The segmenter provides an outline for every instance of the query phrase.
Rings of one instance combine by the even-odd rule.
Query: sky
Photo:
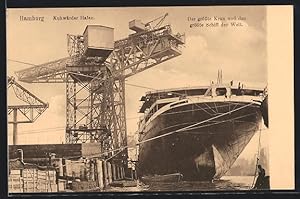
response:
[[[233,7],[175,7],[153,8],[97,8],[23,9],[9,9],[7,13],[7,55],[8,59],[35,64],[40,64],[68,56],[66,34],[82,34],[87,24],[95,24],[113,27],[115,40],[126,38],[131,32],[128,27],[128,22],[134,19],[139,19],[146,22],[168,13],[165,24],[171,24],[173,32],[185,33],[186,43],[182,51],[182,55],[128,78],[127,83],[158,89],[174,88],[179,87],[208,85],[211,80],[216,80],[219,68],[223,71],[223,82],[228,82],[232,80],[243,82],[246,87],[257,87],[264,88],[267,84],[267,75],[266,8],[262,6]],[[34,124],[22,124],[18,125],[19,135],[19,144],[39,144],[62,143],[65,139],[65,105],[66,97],[65,84],[30,84],[21,82],[21,84],[44,101],[49,103],[49,107]],[[138,110],[141,105],[139,98],[149,90],[128,85],[126,85],[126,103],[127,129],[129,134],[134,134],[137,129]],[[235,20],[241,23],[243,27],[229,27],[225,28],[219,27],[210,28],[190,27],[192,23],[188,18],[215,17],[235,17],[244,17],[246,20]],[[258,143],[258,134],[256,134],[240,156],[252,158],[257,151]],[[91,16],[93,20],[57,21],[53,20],[53,16]],[[29,65],[8,61],[7,70],[10,77],[14,72],[29,67]],[[44,22],[38,21],[20,21],[20,16],[33,16],[44,17]],[[261,138],[262,146],[267,147],[269,132],[264,130]],[[12,126],[8,125],[9,144],[12,144]],[[16,103],[12,93],[8,91],[8,103]]]

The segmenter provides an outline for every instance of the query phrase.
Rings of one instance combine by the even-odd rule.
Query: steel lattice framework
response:
[[[16,97],[22,101],[26,103],[27,104],[19,105],[8,105],[8,111],[7,109],[9,121],[8,122],[9,124],[13,124],[13,144],[17,144],[17,124],[20,123],[32,123],[47,109],[49,105],[41,100],[29,91],[15,81],[14,77],[7,77],[7,82],[8,80],[7,87],[9,89],[13,89],[14,92]],[[17,115],[23,115],[22,119],[18,119]]]
[[[68,50],[70,57],[64,58],[16,72],[20,81],[31,83],[66,83],[66,96],[67,100],[66,121],[66,143],[75,143],[98,142],[102,143],[103,150],[112,150],[105,156],[111,156],[120,152],[127,144],[125,108],[125,80],[126,78],[150,68],[177,56],[181,55],[181,47],[186,42],[183,34],[173,34],[170,25],[166,25],[155,29],[148,29],[144,31],[135,33],[124,39],[115,41],[113,50],[108,57],[88,57],[83,54],[83,36],[79,35],[68,35]],[[125,149],[124,151],[119,159],[127,159],[127,153]]]

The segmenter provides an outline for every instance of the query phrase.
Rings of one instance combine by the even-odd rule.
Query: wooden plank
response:
[[[21,177],[21,175],[9,175],[10,178],[17,178]]]
[[[71,178],[72,174],[72,167],[71,160],[65,160],[65,166],[66,172],[66,176],[70,176]]]
[[[27,182],[26,177],[27,179],[27,174],[28,170],[26,169],[24,169],[23,172],[23,177],[24,181],[23,182],[23,186],[24,192],[27,192]]]
[[[108,175],[107,173],[108,177],[108,182],[109,184],[112,183],[112,170],[111,163],[109,162],[107,162],[107,171]]]
[[[33,181],[33,192],[37,191],[36,190],[36,186],[35,188],[36,185],[35,176],[36,173],[34,169],[33,174],[34,174]]]
[[[90,163],[90,175],[89,180],[95,181],[95,164],[92,160]]]
[[[107,168],[107,162],[105,161],[103,161],[103,174],[104,182],[104,186],[105,188],[108,184],[108,176],[107,173],[108,175]]]
[[[65,191],[66,187],[66,183],[67,181],[66,180],[58,179],[58,186],[57,184],[58,192],[60,192]]]
[[[59,165],[59,176],[63,176],[63,162],[62,158],[59,158],[58,167]]]
[[[8,191],[10,193],[19,193],[23,192],[22,189],[22,179],[21,177],[17,179],[15,178],[10,178],[9,176]]]
[[[102,163],[103,165],[102,161],[101,161],[97,159],[96,161],[97,173],[98,185],[100,189],[103,189],[104,188],[104,184],[103,179],[104,181],[103,174],[103,168]]]
[[[116,165],[114,164],[112,164],[112,169],[113,179],[114,181],[117,180],[116,173]]]
[[[10,173],[10,175],[20,175],[21,174],[21,170],[11,170]]]
[[[19,178],[19,184],[22,185],[20,189],[20,192],[24,192],[24,183],[23,178]]]
[[[14,180],[13,179],[9,179],[11,180],[11,186],[10,187],[13,192],[14,189]]]

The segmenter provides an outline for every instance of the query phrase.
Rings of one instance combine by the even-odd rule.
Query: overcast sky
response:
[[[265,87],[267,83],[266,20],[266,7],[253,6],[241,7],[215,7],[188,7],[144,8],[121,8],[47,9],[10,9],[7,13],[7,57],[11,59],[36,64],[40,64],[68,56],[66,34],[82,34],[87,24],[98,24],[113,27],[115,40],[127,37],[131,32],[128,28],[128,22],[134,19],[141,19],[144,23],[163,15],[169,13],[165,23],[170,23],[174,32],[186,33],[186,43],[182,55],[138,74],[127,79],[128,83],[159,89],[178,87],[208,85],[211,80],[216,80],[218,68],[223,70],[223,82],[234,80],[244,82],[247,87]],[[20,83],[50,105],[49,109],[33,124],[20,124],[18,129],[20,135],[18,144],[53,143],[61,143],[65,136],[65,84],[34,84]],[[226,17],[241,16],[247,18],[242,23],[243,27],[215,28],[190,28],[188,17],[202,18],[208,16]],[[138,111],[140,105],[139,98],[149,90],[126,85],[126,111],[127,118],[134,118],[139,116]],[[54,21],[52,16],[90,16],[95,20]],[[258,136],[256,135],[244,151],[242,156],[253,156],[257,150]],[[14,72],[30,66],[8,61],[7,71],[9,75],[14,75]],[[20,21],[20,16],[35,16],[44,17],[44,22],[35,21],[31,22]],[[137,129],[137,119],[127,119],[128,133],[134,133]],[[266,146],[268,134],[266,130],[262,137],[262,143]],[[11,128],[9,124],[9,143],[12,143]],[[13,103],[13,95],[8,92],[9,102]],[[34,132],[39,129],[43,130],[39,133]]]

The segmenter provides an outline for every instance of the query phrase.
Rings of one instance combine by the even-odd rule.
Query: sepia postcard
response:
[[[194,6],[164,7],[155,7],[36,8],[7,8],[7,42],[8,156],[8,194],[21,193],[110,192],[143,192],[232,191],[295,190],[294,147],[293,42],[293,6]]]

